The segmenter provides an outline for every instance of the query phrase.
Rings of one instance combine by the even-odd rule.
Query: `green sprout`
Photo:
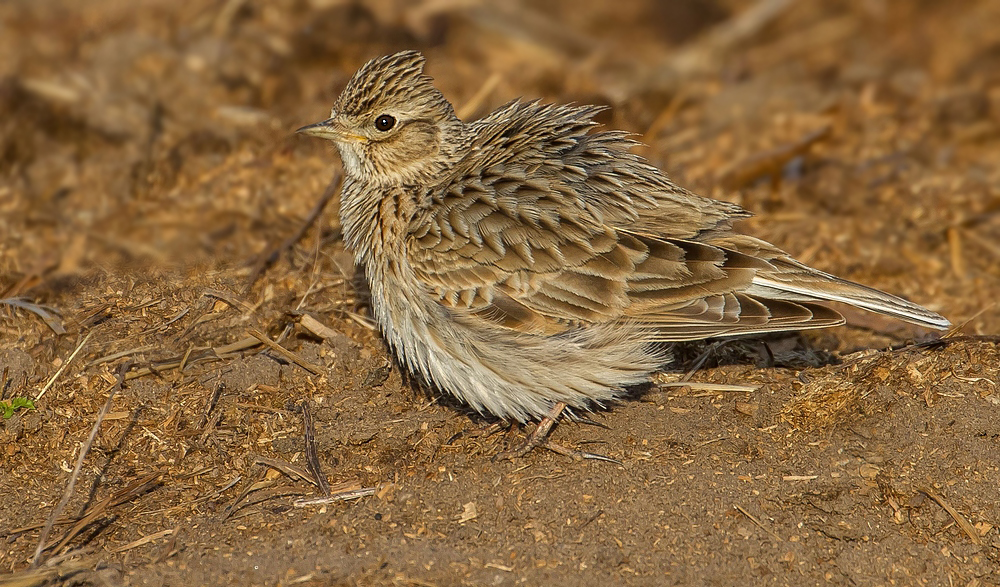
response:
[[[26,409],[31,410],[35,409],[33,401],[24,397],[18,397],[8,400],[0,401],[0,412],[2,412],[2,418],[7,419],[11,418],[15,412],[20,409]]]

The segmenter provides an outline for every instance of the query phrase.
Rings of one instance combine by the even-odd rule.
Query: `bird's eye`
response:
[[[375,121],[375,126],[377,130],[384,132],[392,129],[396,122],[395,118],[387,114],[384,114],[377,117]]]

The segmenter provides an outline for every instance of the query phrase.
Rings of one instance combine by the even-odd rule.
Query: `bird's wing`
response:
[[[466,183],[457,194],[444,197],[411,224],[406,256],[415,274],[446,308],[465,311],[502,326],[523,332],[553,334],[585,324],[625,321],[653,326],[659,340],[693,340],[707,337],[828,326],[843,322],[838,313],[807,301],[772,299],[747,293],[758,274],[776,271],[771,263],[736,251],[690,240],[649,237],[603,223],[598,212],[544,183],[487,172],[475,186]]]
[[[464,308],[514,329],[542,333],[560,332],[571,324],[605,322],[620,318],[629,304],[625,286],[629,273],[634,269],[636,252],[621,243],[617,232],[604,223],[598,210],[587,206],[550,176],[528,176],[524,169],[506,165],[487,168],[452,185],[412,221],[407,242],[407,258],[417,277],[449,308]]]
[[[689,340],[711,336],[826,326],[843,321],[838,313],[810,303],[762,298],[744,293],[759,273],[776,269],[767,260],[693,239],[727,231],[732,218],[743,215],[738,207],[694,196],[675,187],[661,173],[626,152],[631,143],[620,133],[585,134],[590,126],[577,108],[519,105],[536,109],[523,118],[509,113],[496,119],[515,122],[488,125],[489,136],[473,148],[473,158],[432,195],[410,223],[406,256],[416,275],[444,305],[519,331],[551,335],[583,324],[623,321],[652,325],[662,340]],[[660,217],[654,235],[648,219]]]

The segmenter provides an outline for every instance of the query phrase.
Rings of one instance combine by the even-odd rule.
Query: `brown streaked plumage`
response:
[[[345,240],[369,279],[375,316],[389,344],[411,371],[482,412],[522,421],[542,417],[561,402],[580,410],[617,397],[626,387],[644,382],[668,360],[658,343],[833,326],[845,321],[823,301],[842,302],[932,328],[947,328],[947,319],[903,299],[808,268],[767,242],[732,232],[732,221],[750,215],[737,205],[698,196],[672,183],[666,175],[629,150],[636,144],[622,131],[595,132],[592,118],[601,108],[511,102],[477,122],[463,123],[423,71],[424,57],[409,50],[370,61],[356,73],[334,105],[330,119],[299,131],[332,140],[341,154],[346,174],[340,213]]]

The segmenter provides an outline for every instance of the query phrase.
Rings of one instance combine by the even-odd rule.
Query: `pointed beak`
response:
[[[307,135],[325,139],[340,143],[355,142],[363,143],[368,141],[367,137],[347,131],[342,122],[335,117],[333,117],[320,122],[299,128],[296,132]]]
[[[332,140],[342,140],[346,137],[339,129],[334,118],[329,119],[313,124],[307,125],[297,129],[296,133]]]

